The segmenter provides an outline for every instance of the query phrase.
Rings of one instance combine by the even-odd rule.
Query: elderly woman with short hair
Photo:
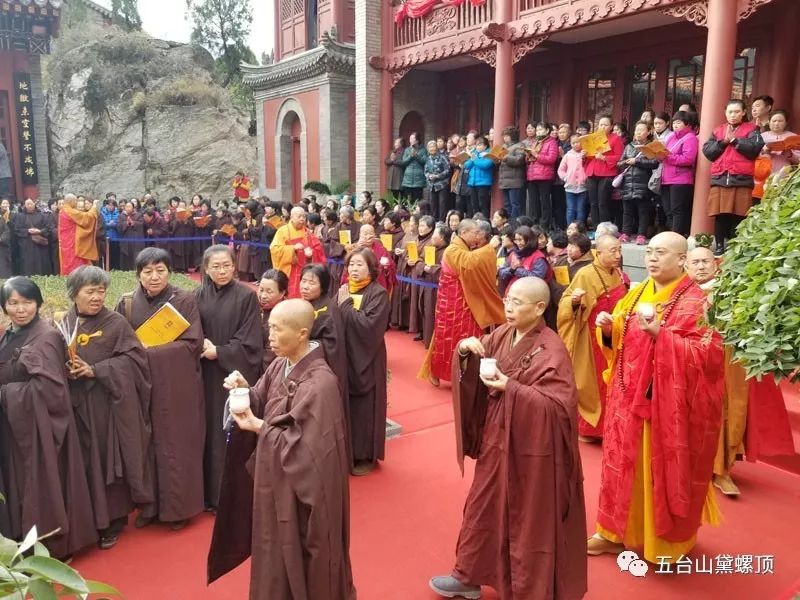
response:
[[[67,292],[74,305],[63,318],[62,325],[67,332],[75,332],[68,363],[71,395],[95,517],[95,523],[100,535],[100,549],[109,549],[115,545],[131,511],[137,506],[149,507],[154,501],[153,469],[150,451],[151,437],[150,409],[151,379],[146,353],[126,318],[104,306],[110,279],[106,272],[96,266],[80,266],[67,277]]]
[[[202,460],[206,428],[200,367],[200,356],[203,346],[203,334],[198,306],[194,294],[171,284],[172,262],[170,254],[164,249],[152,247],[139,252],[135,264],[139,284],[133,292],[123,295],[115,309],[124,317],[135,331],[161,311],[178,312],[190,325],[173,340],[146,347],[152,389],[150,411],[155,459],[156,502],[141,513],[136,522],[137,527],[148,525],[156,519],[170,524],[173,530],[181,529],[190,518],[203,511],[204,505]]]
[[[0,534],[18,541],[35,525],[40,532],[57,532],[42,541],[54,557],[64,558],[98,540],[67,381],[65,344],[57,330],[40,318],[39,313],[43,300],[40,288],[28,277],[12,277],[0,286],[0,306],[10,321],[0,341],[0,493],[5,499],[0,505]]]

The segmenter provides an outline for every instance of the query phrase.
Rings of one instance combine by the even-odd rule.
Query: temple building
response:
[[[41,71],[41,57],[50,51],[51,40],[58,30],[62,0],[0,0],[0,141],[8,153],[11,169],[11,198],[19,200],[26,198],[48,198],[51,194],[47,144],[44,99]]]
[[[800,95],[793,93],[799,83],[797,25],[800,7],[796,0],[471,0],[281,0],[276,3],[276,65],[249,67],[246,80],[257,92],[263,189],[283,199],[299,200],[302,182],[317,178],[332,184],[353,177],[356,190],[383,191],[385,175],[384,161],[393,139],[417,130],[424,139],[474,129],[483,132],[516,123],[522,130],[530,120],[574,123],[608,113],[631,127],[645,108],[672,113],[681,103],[692,102],[700,109],[700,140],[706,140],[714,127],[724,121],[724,106],[729,98],[750,99],[765,94],[775,97],[775,108],[785,108],[800,119]],[[710,230],[705,208],[710,165],[703,157],[698,161],[693,230]]]

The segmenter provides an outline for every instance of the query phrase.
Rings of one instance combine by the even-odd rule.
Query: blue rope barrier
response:
[[[398,281],[406,283],[420,287],[432,289],[438,289],[438,284],[430,282],[410,278],[403,276],[397,275],[396,277]]]
[[[187,241],[213,241],[213,237],[209,236],[210,237],[164,237],[142,238],[114,238],[106,237],[106,241],[113,243],[149,243],[156,242],[169,243]]]

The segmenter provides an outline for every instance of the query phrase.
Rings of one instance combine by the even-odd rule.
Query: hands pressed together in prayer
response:
[[[465,339],[460,342],[457,349],[460,356],[466,356],[470,353],[475,354],[483,358],[486,354],[485,349],[479,339],[475,337],[471,337]],[[502,373],[499,369],[495,369],[495,375],[491,378],[486,378],[482,375],[479,377],[485,386],[493,390],[505,391],[510,377]]]
[[[78,355],[72,360],[67,362],[67,367],[69,371],[69,377],[72,379],[77,379],[82,377],[91,378],[95,378],[95,374],[93,368],[81,358]]]
[[[210,340],[206,338],[203,343],[203,350],[200,357],[209,360],[217,360],[217,351],[216,347]]]
[[[240,430],[258,433],[263,425],[264,421],[256,417],[249,406],[244,412],[232,412],[230,413]],[[234,371],[225,378],[223,383],[223,387],[228,390],[237,389],[249,389],[249,384],[239,371]]]

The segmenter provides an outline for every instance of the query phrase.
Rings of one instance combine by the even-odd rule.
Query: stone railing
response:
[[[465,2],[459,6],[438,5],[427,15],[423,18],[407,18],[401,26],[394,25],[394,50],[407,48],[425,43],[480,29],[483,25],[491,21],[493,14],[493,0],[489,0],[483,6],[475,7],[469,2]]]

